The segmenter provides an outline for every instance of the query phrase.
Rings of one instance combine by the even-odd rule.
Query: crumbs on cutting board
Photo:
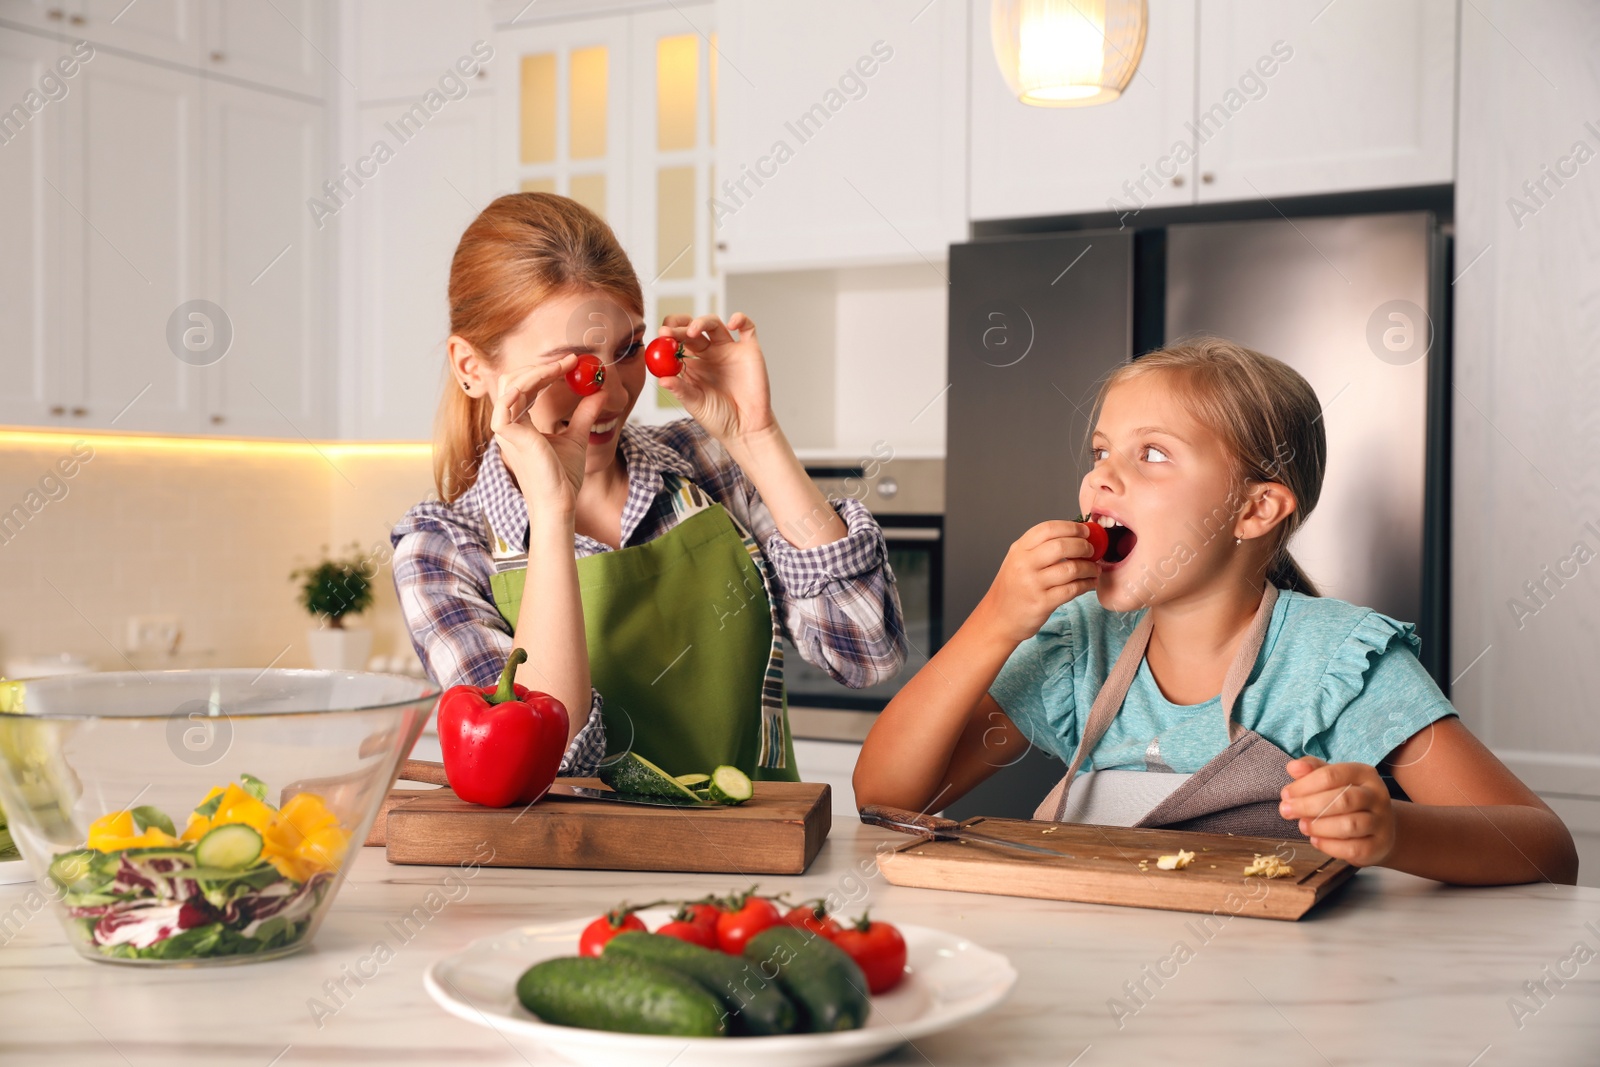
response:
[[[1243,875],[1270,878],[1279,878],[1293,875],[1293,867],[1274,854],[1263,855],[1256,854],[1254,860],[1244,868]]]
[[[1196,856],[1194,852],[1180,849],[1176,855],[1161,855],[1157,861],[1157,868],[1164,870],[1176,870],[1188,867]]]

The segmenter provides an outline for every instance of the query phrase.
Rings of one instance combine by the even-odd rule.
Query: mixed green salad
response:
[[[16,860],[20,859],[20,853],[11,835],[3,807],[0,807],[0,862]]]
[[[180,835],[167,814],[149,805],[110,813],[92,823],[85,848],[57,854],[50,866],[50,876],[63,890],[63,902],[84,943],[100,954],[115,959],[174,960],[266,953],[293,945],[308,933],[314,914],[330,888],[348,845],[349,835],[318,795],[300,792],[278,809],[266,802],[266,784],[247,774],[239,782],[211,789]]]

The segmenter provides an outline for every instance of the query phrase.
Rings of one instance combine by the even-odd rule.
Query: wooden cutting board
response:
[[[676,808],[640,806],[569,798],[547,798],[527,808],[490,809],[461,801],[448,789],[391,794],[384,835],[387,859],[395,864],[456,865],[469,861],[485,866],[713,873],[798,875],[808,869],[831,829],[831,789],[826,783],[756,782],[752,800],[737,806]],[[603,787],[596,778],[557,779],[576,786]]]
[[[1143,829],[976,817],[961,824],[999,838],[1047,847],[1076,857],[1051,858],[976,842],[913,840],[879,857],[879,866],[887,881],[895,885],[1059,900],[1291,920],[1298,919],[1355,873],[1356,867],[1311,848],[1306,842],[1156,829]],[[1294,869],[1291,876],[1269,879],[1241,873],[1257,854],[1276,853]],[[1158,856],[1176,854],[1180,848],[1196,854],[1188,868],[1170,871],[1157,869]]]

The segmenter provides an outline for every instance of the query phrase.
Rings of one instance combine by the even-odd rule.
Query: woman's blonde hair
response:
[[[465,230],[453,256],[448,286],[451,334],[464,338],[485,360],[496,361],[502,341],[542,302],[563,294],[592,291],[610,296],[635,316],[643,313],[642,293],[636,274],[613,231],[601,218],[572,199],[548,193],[525,192],[501,196],[488,205]],[[434,484],[441,501],[454,502],[475,483],[481,458],[491,439],[492,396],[470,396],[453,384],[443,392],[435,423]]]
[[[1276,482],[1288,487],[1298,504],[1294,512],[1278,527],[1266,577],[1274,586],[1318,597],[1319,591],[1287,550],[1289,539],[1311,513],[1319,497],[1325,472],[1327,449],[1320,402],[1306,379],[1284,362],[1218,337],[1194,336],[1149,353],[1114,371],[1101,386],[1091,421],[1091,429],[1111,388],[1137,377],[1158,373],[1177,379],[1183,398],[1195,418],[1218,436],[1233,459],[1235,486],[1240,491],[1251,483]]]

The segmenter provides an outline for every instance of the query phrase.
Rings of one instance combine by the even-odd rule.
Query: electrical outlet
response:
[[[182,635],[181,619],[174,615],[148,615],[130,617],[127,624],[126,641],[128,651],[136,653],[147,652],[176,652]]]

